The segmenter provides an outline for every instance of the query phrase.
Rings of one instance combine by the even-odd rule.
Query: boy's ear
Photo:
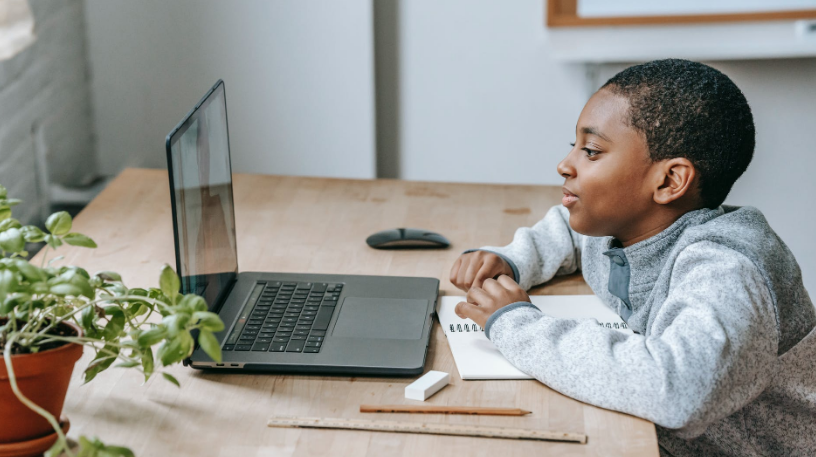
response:
[[[677,200],[686,195],[691,195],[692,189],[696,188],[696,171],[693,165],[688,159],[679,157],[658,162],[656,172],[658,185],[654,192],[654,201],[659,204],[667,204]]]

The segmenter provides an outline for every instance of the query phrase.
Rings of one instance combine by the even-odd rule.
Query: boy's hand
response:
[[[495,278],[502,274],[507,275],[512,279],[513,273],[512,269],[508,263],[504,261],[501,257],[493,253],[485,251],[475,251],[469,253],[463,254],[455,261],[450,273],[450,279],[451,283],[462,290],[467,291],[472,287],[481,287],[485,279],[491,278]]]
[[[512,303],[530,301],[529,295],[512,279],[506,275],[502,275],[496,280],[489,278],[485,280],[482,287],[471,287],[466,296],[467,301],[458,303],[455,308],[456,314],[462,318],[470,318],[480,326],[484,328],[489,317],[497,310]]]

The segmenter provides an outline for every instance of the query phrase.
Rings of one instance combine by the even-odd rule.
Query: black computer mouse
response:
[[[369,246],[378,249],[411,249],[434,248],[446,248],[450,246],[450,242],[446,238],[439,234],[425,230],[409,228],[399,228],[378,232],[368,237],[366,241]]]

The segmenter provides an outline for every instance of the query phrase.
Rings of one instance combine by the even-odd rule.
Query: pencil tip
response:
[[[533,411],[521,410],[523,415],[529,414],[533,413],[531,412]]]

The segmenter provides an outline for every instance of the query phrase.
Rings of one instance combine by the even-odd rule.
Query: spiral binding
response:
[[[449,324],[450,332],[456,333],[457,332],[480,332],[478,331],[484,332],[484,329],[476,324],[470,324],[466,323],[464,324]]]
[[[451,333],[457,333],[484,332],[484,329],[476,324],[470,324],[466,323],[464,324],[458,323],[460,324],[450,324],[449,329]],[[622,323],[614,322],[599,322],[598,325],[602,327],[613,329],[628,329],[627,323],[620,322]]]

